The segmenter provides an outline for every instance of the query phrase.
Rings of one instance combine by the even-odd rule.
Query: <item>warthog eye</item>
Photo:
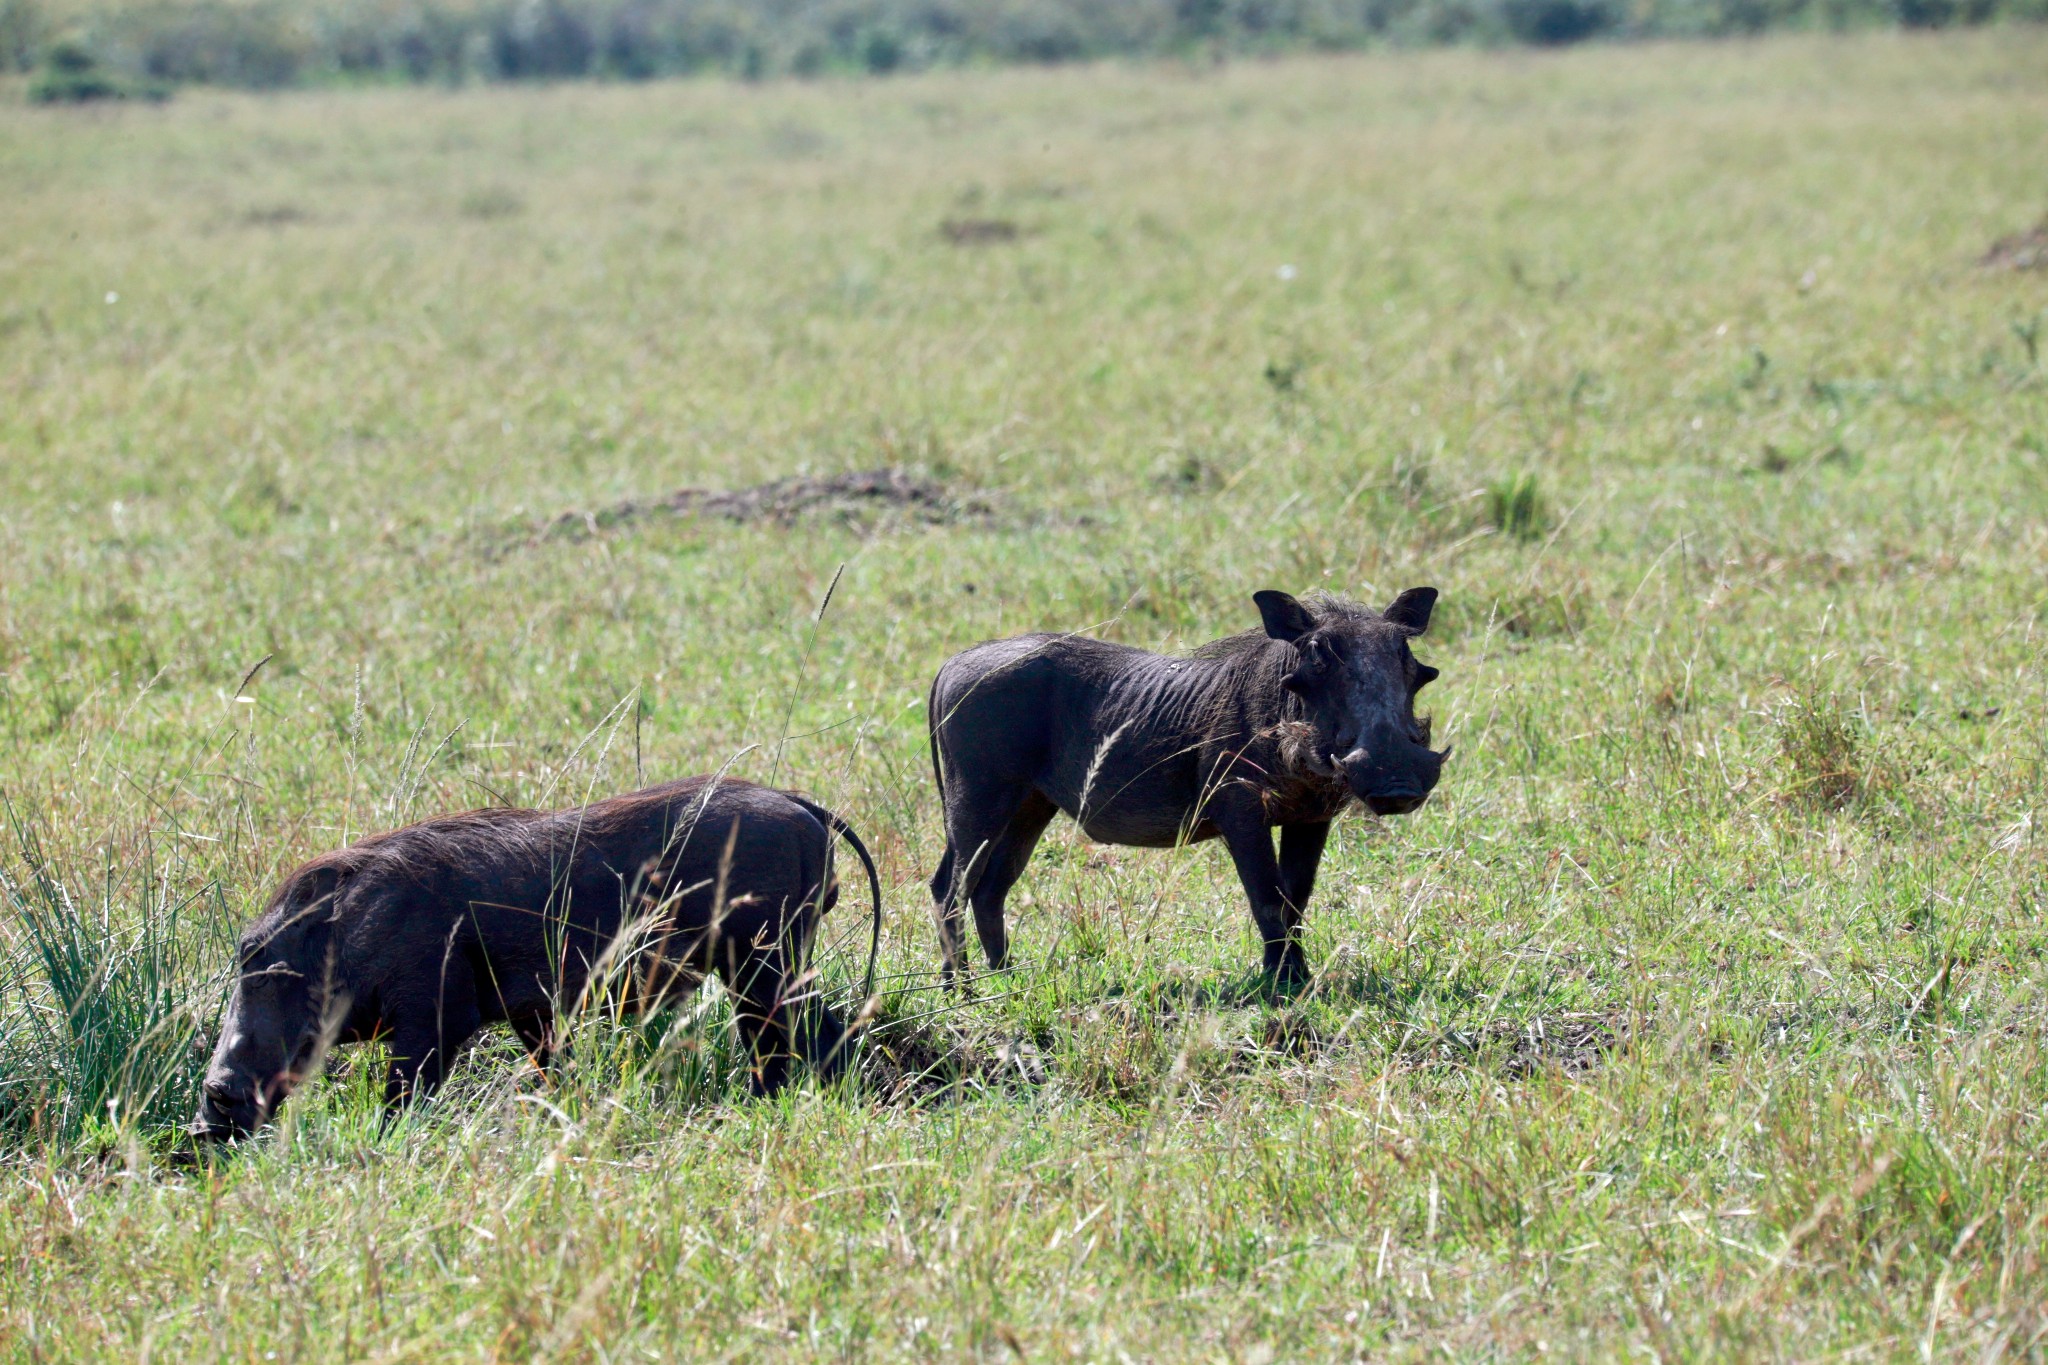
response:
[[[1283,688],[1296,693],[1303,693],[1326,672],[1331,660],[1329,647],[1322,637],[1311,635],[1298,644],[1297,665],[1281,679]]]

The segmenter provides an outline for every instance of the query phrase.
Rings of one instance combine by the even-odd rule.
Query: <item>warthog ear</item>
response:
[[[1315,620],[1303,605],[1293,596],[1277,590],[1264,590],[1253,594],[1253,600],[1261,614],[1264,627],[1270,638],[1294,644],[1315,629]]]
[[[1398,595],[1382,614],[1387,621],[1414,634],[1425,633],[1439,593],[1434,587],[1418,587],[1409,589]]]

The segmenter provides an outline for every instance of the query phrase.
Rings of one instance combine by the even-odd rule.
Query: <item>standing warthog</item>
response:
[[[1382,613],[1334,596],[1312,595],[1306,604],[1281,591],[1254,594],[1265,627],[1211,643],[1182,658],[1071,635],[1034,634],[982,644],[956,655],[941,668],[930,691],[928,723],[948,842],[932,884],[946,974],[956,981],[963,968],[961,905],[971,900],[978,934],[992,968],[1007,963],[1004,902],[1055,812],[1064,812],[1097,842],[1165,848],[1221,836],[1230,851],[1263,942],[1265,971],[1280,984],[1297,985],[1309,976],[1298,933],[1333,818],[1355,799],[1380,816],[1411,812],[1426,800],[1449,753],[1429,749],[1429,721],[1415,718],[1414,697],[1439,671],[1415,660],[1407,643],[1426,629],[1438,592],[1426,587],[1403,591]],[[1269,829],[1280,827],[1278,858]]]
[[[795,1054],[829,1076],[844,1066],[846,1030],[805,979],[803,966],[816,920],[837,902],[831,835],[845,837],[867,870],[879,935],[880,885],[869,853],[843,819],[798,795],[741,782],[699,776],[563,812],[489,809],[428,820],[314,859],[290,875],[239,944],[239,972],[191,1132],[202,1138],[230,1138],[258,1128],[304,1076],[326,1044],[383,1038],[392,1054],[385,1097],[392,1106],[436,1089],[461,1046],[488,1022],[508,1021],[539,1063],[552,1059],[557,1010],[575,1008],[594,977],[640,1009],[676,1000],[715,971],[734,998],[739,1031],[752,1050],[757,1090],[781,1086]]]

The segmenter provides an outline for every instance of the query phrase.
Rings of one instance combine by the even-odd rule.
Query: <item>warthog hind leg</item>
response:
[[[552,1072],[560,1055],[560,1042],[555,1033],[552,1011],[538,1010],[519,1015],[510,1020],[511,1027],[536,1066],[544,1072]]]
[[[965,969],[959,905],[952,895],[956,861],[954,850],[949,838],[930,884],[941,955],[942,977],[947,985],[958,984]]]
[[[1007,894],[1019,878],[1058,806],[1032,787],[1016,787],[996,795],[955,793],[947,801],[948,844],[933,886],[947,979],[957,984],[964,969],[960,929],[962,902],[971,902],[978,936],[991,969],[1000,970],[1008,964],[1005,906]]]
[[[736,1026],[752,1062],[751,1090],[758,1095],[774,1094],[790,1081],[793,1063],[802,1059],[827,1081],[841,1073],[849,1060],[846,1029],[833,1011],[823,1002],[815,976],[791,970],[791,963],[802,959],[794,944],[761,943],[750,950],[721,955],[719,974],[733,1000]]]
[[[1043,833],[1058,809],[1053,802],[1034,790],[1028,793],[1001,832],[992,840],[986,866],[971,895],[977,933],[992,970],[1007,967],[1006,897],[1021,877]]]

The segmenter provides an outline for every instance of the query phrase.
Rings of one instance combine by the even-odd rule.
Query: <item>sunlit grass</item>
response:
[[[0,782],[22,823],[5,848],[0,1333],[25,1357],[1010,1356],[1049,1357],[2024,1355],[2043,1342],[2043,854],[2048,406],[2030,330],[2048,309],[2048,274],[1978,265],[1989,243],[2041,219],[2042,37],[1988,35],[913,77],[896,81],[236,97],[190,91],[164,108],[0,113]],[[43,906],[71,905],[81,961],[154,964],[91,1008],[212,1009],[223,942],[298,859],[429,812],[492,802],[568,803],[724,764],[805,788],[854,820],[885,870],[884,1009],[858,1088],[746,1099],[720,1012],[584,1021],[571,1067],[545,1082],[495,1038],[435,1104],[384,1127],[371,1058],[343,1055],[257,1149],[190,1172],[162,1164],[184,1069],[139,1113],[62,1074],[83,1052],[35,937]],[[1423,582],[1445,593],[1420,655],[1444,672],[1427,697],[1456,759],[1422,813],[1341,825],[1308,924],[1316,987],[1293,1001],[1260,994],[1249,915],[1222,852],[1097,849],[1057,825],[1011,903],[1017,971],[943,995],[925,885],[940,845],[921,705],[938,662],[980,638],[1047,627],[1172,648],[1252,625],[1255,588],[1337,588],[1378,603]],[[672,491],[903,464],[977,501],[971,517],[636,518],[543,536],[553,519]],[[827,973],[846,990],[865,945],[851,893],[828,925]]]

